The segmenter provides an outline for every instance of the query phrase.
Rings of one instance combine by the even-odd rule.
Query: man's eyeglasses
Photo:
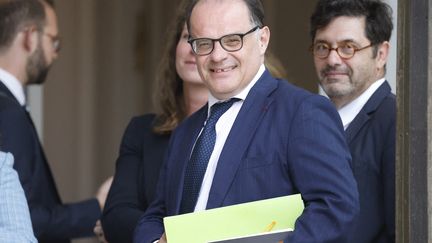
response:
[[[310,51],[312,52],[314,56],[318,58],[323,59],[327,58],[332,50],[335,50],[340,57],[344,59],[348,59],[352,58],[355,54],[357,52],[373,46],[373,44],[370,44],[366,46],[360,48],[356,47],[353,43],[349,42],[347,43],[343,43],[336,47],[337,48],[332,48],[329,44],[325,43],[318,43],[314,44],[310,47]]]
[[[61,47],[61,38],[59,36],[55,36],[51,34],[43,32],[45,33],[42,34],[48,36],[51,40],[54,52],[58,53],[60,51]]]
[[[213,51],[214,47],[214,42],[219,42],[223,49],[229,52],[234,52],[240,50],[243,46],[243,37],[255,31],[261,27],[257,26],[243,34],[231,34],[223,36],[219,39],[203,38],[191,39],[187,41],[191,46],[194,53],[201,56],[208,55]]]

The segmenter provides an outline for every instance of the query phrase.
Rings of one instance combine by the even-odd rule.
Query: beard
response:
[[[320,85],[328,96],[331,98],[334,97],[341,97],[349,95],[355,90],[355,83],[352,79],[352,71],[347,68],[327,66],[320,72]],[[329,72],[335,72],[335,71],[346,74],[345,77],[337,78],[336,79],[328,77],[327,74]]]
[[[26,69],[28,79],[27,84],[42,84],[45,80],[47,76],[50,67],[47,63],[46,59],[45,59],[42,47],[40,43],[39,45],[33,54],[33,55],[28,58]]]

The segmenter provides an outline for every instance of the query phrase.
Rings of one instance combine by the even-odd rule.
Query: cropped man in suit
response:
[[[91,236],[93,227],[101,212],[108,188],[101,188],[96,198],[72,204],[62,204],[53,177],[37,134],[30,117],[25,107],[26,103],[24,92],[24,86],[31,84],[39,84],[43,82],[50,66],[57,57],[59,42],[56,15],[51,1],[27,0],[0,0],[0,129],[2,149],[11,152],[15,157],[15,163],[14,167],[17,171],[28,201],[34,232],[40,242],[68,242],[70,238],[86,236]]]
[[[391,8],[386,4],[378,0],[320,0],[311,18],[311,34],[313,42],[312,48],[316,70],[322,87],[335,105],[342,119],[348,144],[353,158],[351,166],[358,185],[360,201],[360,212],[350,238],[349,242],[395,242],[395,128],[396,108],[395,95],[391,93],[391,89],[385,78],[387,57],[389,50],[389,41],[392,30]]]
[[[188,14],[189,41],[195,53],[199,72],[210,91],[208,104],[184,121],[173,133],[160,177],[155,199],[139,222],[135,231],[135,242],[165,242],[162,217],[292,194],[301,193],[305,204],[305,210],[295,223],[295,230],[288,242],[344,242],[358,211],[358,198],[357,187],[349,165],[351,158],[345,141],[341,122],[335,109],[327,99],[295,87],[287,82],[273,78],[264,66],[264,55],[270,39],[270,29],[263,24],[263,9],[260,0],[202,0],[192,2]]]

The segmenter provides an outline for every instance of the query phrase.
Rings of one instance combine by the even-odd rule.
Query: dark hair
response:
[[[38,0],[0,0],[0,51],[9,47],[17,34],[24,28],[30,25],[34,25],[38,31],[42,31],[43,27],[45,24],[45,12],[43,4]]]
[[[243,0],[247,6],[249,10],[250,14],[251,22],[256,24],[256,25],[261,27],[264,26],[264,15],[265,17],[263,5],[260,0]],[[193,9],[195,6],[200,0],[192,0],[190,4],[187,8],[187,25],[189,32],[190,30],[190,19]],[[228,0],[231,1],[233,0]]]
[[[389,41],[393,27],[392,18],[392,10],[389,5],[379,0],[319,0],[316,6],[315,10],[310,19],[310,26],[311,24],[310,34],[313,42],[314,41],[317,30],[325,27],[334,19],[341,16],[358,17],[365,17],[366,21],[365,31],[366,37],[370,40],[372,45],[380,44],[385,41]]]
[[[171,25],[167,33],[166,43],[156,77],[156,91],[154,94],[154,103],[157,110],[156,121],[153,130],[159,134],[170,134],[186,116],[186,110],[183,92],[183,81],[178,74],[176,70],[175,58],[176,56],[176,48],[185,24],[186,22],[186,8],[191,0],[183,0],[180,4],[176,13],[176,16]]]
[[[55,4],[54,5],[54,0],[41,0],[47,3],[50,7],[54,8]]]

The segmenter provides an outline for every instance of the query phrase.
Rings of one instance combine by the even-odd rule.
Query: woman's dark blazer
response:
[[[113,182],[105,206],[102,218],[102,224],[106,239],[111,243],[122,242],[132,242],[133,233],[137,222],[154,197],[160,168],[163,161],[164,154],[169,142],[169,135],[164,135],[156,134],[152,130],[155,114],[149,114],[133,118],[130,122],[123,136],[119,156],[116,163],[116,169]]]

